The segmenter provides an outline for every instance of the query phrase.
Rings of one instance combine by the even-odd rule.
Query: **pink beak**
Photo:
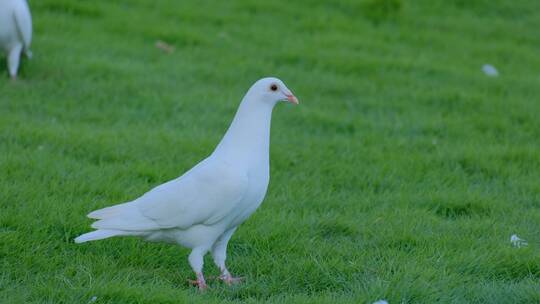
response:
[[[290,94],[285,95],[287,96],[287,100],[292,103],[296,105],[300,104],[299,103],[298,99],[294,96],[294,95]]]

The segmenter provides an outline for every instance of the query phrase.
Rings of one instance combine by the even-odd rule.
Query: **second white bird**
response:
[[[32,21],[29,8],[26,0],[0,0],[0,50],[3,50],[7,55],[7,64],[10,77],[16,78],[19,66],[21,53],[23,52],[30,58],[31,56],[30,45],[32,37]]]

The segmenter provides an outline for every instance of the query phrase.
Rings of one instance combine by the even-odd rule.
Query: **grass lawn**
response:
[[[540,1],[466,0],[262,1],[29,0],[34,20],[33,60],[23,62],[19,81],[11,83],[1,62],[0,93],[0,303],[371,303],[382,298],[394,303],[540,303],[540,133]],[[300,99],[300,106],[278,105],[274,111],[271,144],[271,183],[263,206],[237,231],[230,242],[228,264],[232,272],[246,277],[246,283],[230,288],[214,281],[203,295],[185,281],[194,277],[187,261],[188,250],[172,245],[146,242],[131,238],[116,238],[80,245],[73,244],[73,237],[90,230],[87,212],[135,198],[155,186],[178,176],[211,152],[228,126],[243,94],[255,80],[267,75],[279,76]],[[480,70],[486,62],[499,68],[500,77],[487,77]],[[509,242],[513,233],[530,242],[527,248],[513,248]],[[155,48],[156,40],[162,40],[176,47],[172,55]],[[219,273],[207,255],[205,271],[208,277]]]

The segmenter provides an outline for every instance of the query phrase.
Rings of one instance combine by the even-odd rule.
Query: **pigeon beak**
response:
[[[292,94],[286,94],[287,100],[292,103],[296,105],[300,104],[299,103],[298,99]]]

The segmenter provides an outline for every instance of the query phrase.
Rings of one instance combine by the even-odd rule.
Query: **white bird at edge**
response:
[[[10,77],[16,79],[20,61],[21,52],[24,52],[28,58],[31,58],[32,54],[30,50],[30,45],[32,37],[32,20],[29,8],[26,0],[0,0],[0,49],[4,51],[7,55],[7,65]]]
[[[221,271],[220,279],[229,284],[237,282],[241,279],[233,277],[225,265],[227,244],[238,226],[246,220],[259,206],[265,197],[269,181],[269,156],[270,130],[272,110],[278,102],[284,100],[298,105],[298,100],[282,81],[276,78],[263,78],[254,83],[242,100],[234,118],[226,133],[211,155],[178,178],[165,183],[154,188],[140,197],[132,201],[91,212],[87,217],[98,220],[91,225],[97,230],[78,236],[74,242],[79,243],[117,236],[138,236],[150,241],[165,241],[179,244],[192,250],[188,259],[197,279],[191,282],[203,290],[208,288],[202,272],[204,255],[210,250],[215,263]]]

